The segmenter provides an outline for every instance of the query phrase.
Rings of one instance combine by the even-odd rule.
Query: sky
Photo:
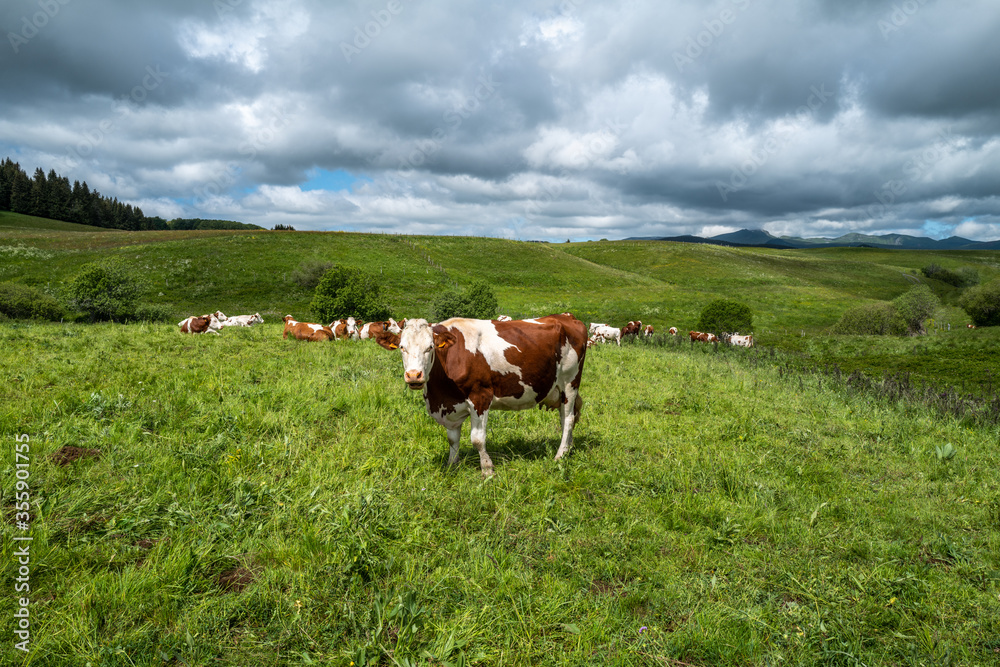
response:
[[[636,0],[615,3],[581,0],[474,3],[446,0],[9,0],[0,5],[0,157],[11,157],[31,175],[38,166],[140,207],[147,216],[223,219],[312,230],[467,235],[554,241],[721,233],[758,227],[779,236],[834,237],[851,232],[1000,240],[1000,3],[995,0]]]

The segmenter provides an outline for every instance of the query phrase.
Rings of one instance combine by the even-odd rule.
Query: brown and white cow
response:
[[[359,332],[355,318],[353,317],[344,318],[331,322],[329,326],[337,339],[345,340],[349,339],[354,340],[359,340]]]
[[[678,331],[676,327],[670,327],[668,331],[669,334],[674,336],[678,335]]]
[[[382,332],[389,330],[390,323],[387,321],[377,321],[373,322],[366,322],[359,330],[359,339],[363,340],[374,339]]]
[[[699,342],[704,342],[711,343],[718,342],[718,337],[713,333],[706,333],[694,331],[690,331],[689,335],[692,342],[698,341]]]
[[[641,321],[631,321],[621,329],[621,338],[623,339],[629,336],[639,336],[642,330],[642,325]]]
[[[471,441],[479,453],[482,475],[487,477],[493,474],[493,463],[485,448],[487,417],[490,409],[518,410],[541,406],[560,411],[562,438],[555,459],[561,459],[572,447],[572,433],[582,406],[579,390],[586,350],[587,333],[584,324],[571,315],[560,314],[509,322],[453,318],[434,325],[420,318],[409,320],[399,336],[386,331],[376,339],[384,348],[401,350],[405,382],[413,390],[422,389],[429,414],[446,429],[450,447],[448,465],[457,464],[462,426],[466,418],[471,418]]]
[[[752,334],[748,335],[739,335],[737,332],[728,337],[729,344],[735,346],[750,347],[754,346]]]
[[[315,342],[329,341],[334,339],[334,334],[329,328],[319,324],[299,322],[294,319],[292,315],[287,315],[283,318],[285,323],[283,338],[287,338],[290,333],[293,338]]]
[[[178,323],[181,332],[195,334],[212,333],[218,335],[222,324],[215,316],[215,313],[201,316],[190,316]]]
[[[622,334],[622,330],[612,326],[604,325],[597,325],[593,330],[591,334],[591,338],[595,343],[600,342],[609,342],[614,341],[619,347],[621,344]]]
[[[644,330],[644,336],[647,337],[652,337],[654,334],[654,329],[653,325],[647,325]]]

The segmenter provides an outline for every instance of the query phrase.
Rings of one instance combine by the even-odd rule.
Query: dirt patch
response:
[[[216,578],[217,584],[226,592],[232,592],[239,593],[254,581],[256,576],[250,569],[240,566],[238,566],[220,573]]]
[[[590,593],[595,594],[614,596],[619,596],[624,594],[624,590],[625,584],[620,581],[616,581],[594,580],[591,584],[590,589]]]
[[[68,465],[82,458],[92,458],[99,459],[102,452],[98,449],[89,449],[66,445],[50,455],[50,459],[57,465],[63,466]]]

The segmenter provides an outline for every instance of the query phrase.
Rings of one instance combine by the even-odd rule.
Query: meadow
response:
[[[593,348],[585,359],[583,415],[569,459],[555,464],[559,420],[552,412],[491,413],[487,443],[498,473],[484,482],[465,428],[461,464],[449,471],[444,431],[427,416],[421,397],[403,385],[399,357],[367,341],[315,345],[282,339],[276,323],[210,337],[183,337],[170,325],[0,324],[2,406],[4,514],[11,524],[15,433],[30,436],[32,641],[29,655],[14,653],[12,613],[0,618],[5,653],[18,665],[302,665],[306,664],[539,665],[985,665],[1000,662],[1000,431],[850,391],[814,376],[781,374],[762,352],[673,345]],[[2,559],[9,569],[15,544],[7,539]]]
[[[83,264],[117,254],[145,272],[149,299],[182,316],[212,310],[264,313],[266,324],[202,337],[180,335],[173,323],[99,324],[0,321],[0,421],[5,587],[0,653],[13,664],[50,665],[698,665],[1000,665],[1000,427],[997,420],[950,412],[875,385],[859,389],[839,373],[905,373],[921,382],[992,396],[997,331],[966,329],[952,288],[914,275],[926,263],[978,267],[985,280],[997,274],[997,253],[899,253],[859,248],[796,252],[629,242],[542,244],[489,239],[269,232],[123,232],[55,227],[47,221],[0,213],[0,280],[19,280],[56,294]],[[448,470],[446,433],[427,415],[421,396],[402,383],[400,357],[368,341],[313,344],[281,339],[280,315],[306,313],[309,297],[289,276],[308,261],[337,261],[378,273],[399,316],[428,316],[435,293],[485,277],[494,285],[502,310],[516,317],[569,310],[583,319],[692,328],[702,305],[717,296],[742,296],[754,307],[759,348],[750,350],[695,346],[665,336],[646,344],[592,347],[585,362],[582,417],[569,458],[557,464],[558,416],[547,411],[492,412],[486,442],[498,474],[484,481],[465,426],[460,465]],[[842,309],[863,299],[893,298],[916,279],[929,283],[944,303],[927,337],[880,339],[825,334]],[[31,640],[28,654],[15,650],[15,540],[30,532]],[[31,531],[17,526],[15,444],[20,433],[28,436]]]

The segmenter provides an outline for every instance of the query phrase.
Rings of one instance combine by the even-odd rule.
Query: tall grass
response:
[[[997,428],[952,418],[906,400],[879,400],[840,388],[821,374],[804,374],[691,345],[599,347],[588,351],[583,385],[584,409],[570,458],[556,464],[557,416],[541,411],[491,414],[487,442],[498,475],[483,482],[466,430],[459,469],[448,470],[445,433],[428,417],[420,395],[404,388],[398,356],[367,342],[316,344],[282,340],[277,323],[211,337],[183,337],[170,326],[0,324],[0,438],[30,434],[34,507],[32,558],[32,653],[26,657],[4,645],[5,659],[38,665],[297,664],[450,664],[503,665],[994,664],[1000,654],[1000,458]],[[14,474],[12,447],[3,447],[3,504],[8,517]],[[64,466],[51,456],[66,445],[91,451]],[[0,617],[0,635],[12,637],[12,615]],[[13,546],[8,539],[0,556],[10,568]]]

